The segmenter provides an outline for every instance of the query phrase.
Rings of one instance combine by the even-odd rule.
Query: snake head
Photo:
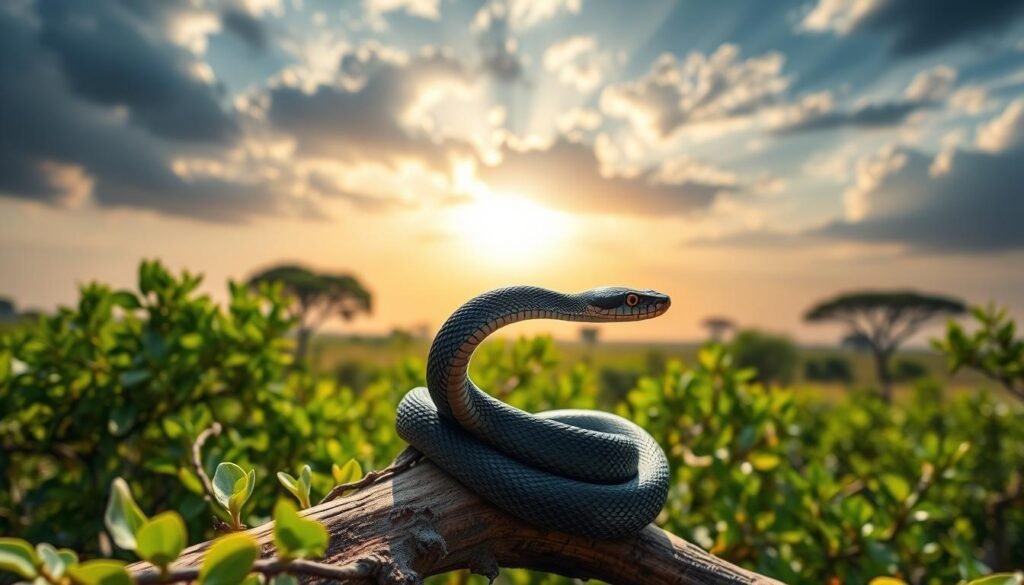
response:
[[[589,320],[600,321],[635,321],[653,318],[659,316],[669,309],[671,302],[671,297],[653,290],[641,290],[622,287],[603,287],[589,290],[584,292],[580,295],[587,305],[586,310]]]

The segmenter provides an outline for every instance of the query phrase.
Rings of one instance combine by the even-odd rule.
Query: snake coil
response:
[[[629,420],[604,412],[585,410],[558,410],[532,414],[513,407],[483,392],[467,376],[469,361],[476,347],[492,332],[513,322],[542,318],[586,322],[634,321],[656,317],[668,309],[671,299],[657,292],[614,287],[600,288],[574,294],[522,286],[495,290],[471,299],[452,314],[439,331],[430,348],[427,367],[427,387],[410,390],[398,405],[396,425],[400,436],[452,476],[492,504],[536,526],[594,538],[615,538],[635,533],[655,519],[667,497],[669,472],[665,454],[649,434]]]

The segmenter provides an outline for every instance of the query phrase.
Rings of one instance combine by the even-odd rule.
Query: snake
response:
[[[495,290],[476,296],[457,309],[438,330],[428,353],[425,387],[412,388],[398,403],[395,428],[401,438],[452,477],[491,504],[536,527],[590,538],[615,539],[636,533],[655,520],[664,505],[669,487],[669,462],[659,444],[642,427],[617,415],[595,410],[566,409],[530,413],[514,407],[482,391],[467,375],[472,354],[485,338],[504,326],[534,318],[593,323],[641,321],[662,315],[672,303],[668,296],[655,291],[606,286],[577,293],[563,293],[532,286],[515,286]]]

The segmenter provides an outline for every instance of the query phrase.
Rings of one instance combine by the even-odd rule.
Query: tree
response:
[[[766,384],[776,383],[785,385],[791,381],[798,361],[798,353],[795,345],[788,337],[771,334],[751,329],[738,332],[732,343],[732,350],[736,366],[743,368],[755,368],[757,372],[757,379]]]
[[[728,318],[719,316],[712,316],[706,318],[701,322],[701,326],[708,330],[710,341],[722,343],[728,333],[735,330],[736,326],[735,322]]]
[[[890,361],[897,348],[917,332],[923,324],[936,317],[960,314],[965,311],[965,305],[959,300],[943,296],[919,293],[912,291],[861,291],[842,294],[813,306],[805,315],[805,320],[811,322],[822,322],[833,321],[845,324],[849,329],[847,340],[857,336],[868,345],[874,359],[879,384],[883,399],[892,403],[892,376],[890,370]]]
[[[598,343],[599,335],[599,329],[596,327],[585,326],[580,328],[579,333],[581,342],[586,346],[592,347]]]
[[[13,319],[16,315],[15,305],[13,301],[7,298],[0,297],[0,320],[4,320]]]
[[[297,324],[297,342],[295,354],[297,364],[306,358],[311,335],[332,317],[339,317],[348,322],[361,313],[369,314],[372,309],[372,295],[357,278],[349,274],[331,273],[318,273],[301,265],[280,265],[261,271],[248,280],[250,287],[257,287],[264,283],[279,283],[289,295],[293,297],[292,312]]]

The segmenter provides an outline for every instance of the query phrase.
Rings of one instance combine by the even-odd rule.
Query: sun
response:
[[[515,194],[493,193],[476,193],[471,202],[456,206],[450,217],[450,229],[474,255],[488,260],[509,263],[535,262],[547,255],[554,256],[560,246],[569,234],[571,223],[569,216],[545,207],[527,198]]]

